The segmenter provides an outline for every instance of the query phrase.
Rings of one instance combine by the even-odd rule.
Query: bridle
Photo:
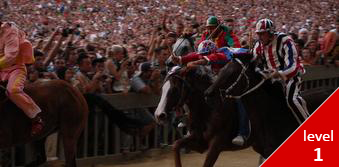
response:
[[[185,104],[187,96],[191,93],[188,92],[192,92],[192,88],[190,84],[185,80],[186,79],[177,74],[173,74],[167,77],[173,77],[179,79],[181,81],[180,90],[180,96],[177,104],[173,107],[175,110],[181,107]],[[187,88],[187,93],[184,92],[185,88]],[[167,79],[168,81],[168,78]]]
[[[265,79],[263,79],[255,86],[248,90],[250,83],[249,79],[246,73],[247,69],[248,69],[248,65],[245,66],[238,58],[235,58],[234,60],[241,65],[242,69],[239,75],[234,83],[230,85],[227,89],[219,89],[219,91],[221,99],[225,101],[227,99],[239,99],[244,96],[252,92],[262,85],[264,83]],[[246,87],[242,92],[240,95],[233,95],[229,94],[231,90],[235,89],[234,88],[239,82],[243,76],[246,80]]]

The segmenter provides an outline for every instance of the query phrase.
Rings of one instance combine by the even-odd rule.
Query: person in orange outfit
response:
[[[41,133],[43,129],[44,125],[42,120],[40,116],[38,115],[41,111],[37,104],[23,91],[26,78],[27,72],[25,64],[30,64],[34,62],[33,50],[31,44],[25,37],[25,33],[19,29],[14,23],[4,22],[0,22],[0,77],[1,81],[8,81],[7,88],[7,94],[10,100],[11,100],[32,120],[32,124],[31,135],[34,136]]]

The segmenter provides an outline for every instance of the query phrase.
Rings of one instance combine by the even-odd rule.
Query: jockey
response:
[[[198,52],[194,52],[182,57],[177,57],[173,56],[172,60],[177,63],[183,64],[187,64],[187,69],[194,68],[199,65],[211,65],[212,70],[216,76],[222,67],[230,61],[236,56],[240,57],[243,56],[251,56],[249,50],[241,48],[231,48],[225,47],[218,49],[215,43],[209,40],[204,40],[206,41],[201,42],[198,48]],[[249,130],[248,119],[247,114],[243,105],[240,99],[236,99],[236,103],[238,111],[239,127],[237,136],[232,140],[232,143],[240,146],[244,145],[246,139],[249,134]]]
[[[212,70],[215,75],[219,74],[220,69],[224,67],[224,65],[228,63],[227,62],[231,61],[233,57],[235,54],[239,56],[249,56],[249,53],[247,49],[239,48],[231,48],[225,47],[218,49],[215,43],[210,40],[206,40],[202,42],[201,42],[198,47],[198,52],[194,52],[190,53],[187,55],[182,57],[172,56],[172,58],[175,63],[182,64],[186,64],[186,65],[188,69],[193,68],[199,65],[211,65]]]
[[[283,33],[274,32],[274,26],[273,22],[269,19],[262,19],[257,22],[256,27],[256,32],[260,40],[255,44],[253,51],[254,60],[258,60],[261,70],[269,71],[271,75],[268,75],[268,78],[278,79],[282,80],[282,82],[287,103],[292,112],[299,124],[302,124],[309,116],[309,114],[306,107],[306,103],[300,95],[300,88],[302,80],[301,76],[304,72],[304,69],[300,62],[297,50],[293,41],[290,37]]]
[[[33,55],[33,51],[31,43],[25,39],[25,33],[17,28],[17,26],[13,23],[4,22],[0,22],[0,73],[1,81],[8,81],[7,87],[7,91],[9,99],[13,101],[18,107],[22,109],[25,114],[32,120],[31,135],[34,136],[39,134],[42,132],[44,125],[42,119],[38,114],[42,111],[33,100],[23,91],[26,78],[27,72],[25,64],[31,64],[35,61]]]
[[[200,40],[196,43],[198,44],[202,43],[201,42],[206,40],[209,39],[214,42],[217,46],[218,48],[225,47],[229,47],[240,48],[241,46],[239,40],[235,35],[234,33],[231,33],[230,29],[224,25],[222,25],[219,21],[216,16],[212,16],[208,18],[206,25],[207,30],[202,36]]]

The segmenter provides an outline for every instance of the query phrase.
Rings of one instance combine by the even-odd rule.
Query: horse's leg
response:
[[[10,164],[15,162],[12,162],[11,161],[11,149],[2,149],[1,151],[0,149],[1,154],[0,161],[1,159],[1,163],[0,166],[3,167],[9,167],[12,165]]]
[[[36,140],[33,144],[34,148],[35,149],[37,153],[35,161],[32,162],[27,165],[24,166],[27,167],[33,167],[38,166],[46,162],[47,158],[46,159],[45,145],[46,137],[41,139],[37,141]]]
[[[174,155],[175,161],[175,167],[182,167],[181,159],[180,154],[180,149],[189,143],[193,141],[194,141],[195,137],[194,139],[193,135],[189,135],[189,136],[183,138],[175,141],[175,142],[173,146]]]
[[[64,134],[64,132],[62,136],[63,140],[64,147],[65,161],[65,166],[68,167],[76,167],[76,153],[77,137],[75,137],[69,134]]]
[[[70,126],[66,123],[62,125],[60,131],[63,140],[65,159],[65,166],[68,167],[76,167],[76,156],[77,146],[77,142],[84,128],[85,124],[84,122],[77,122],[75,126],[73,122]]]
[[[222,150],[221,151],[222,142],[222,138],[218,136],[215,136],[210,142],[210,144],[205,161],[203,167],[213,167],[215,163],[218,158],[219,155]]]

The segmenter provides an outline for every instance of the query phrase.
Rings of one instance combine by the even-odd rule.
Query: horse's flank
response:
[[[76,143],[86,124],[88,115],[88,106],[82,94],[65,81],[59,80],[51,80],[53,81],[39,82],[27,86],[24,91],[38,104],[42,111],[41,116],[45,124],[44,130],[42,134],[33,138],[31,136],[31,120],[15,105],[10,100],[0,99],[0,101],[6,100],[0,104],[0,149],[5,148],[38,140],[43,139],[50,134],[58,130],[63,138],[66,161],[66,166],[75,166],[75,161]],[[4,97],[5,90],[0,90],[1,97]]]

